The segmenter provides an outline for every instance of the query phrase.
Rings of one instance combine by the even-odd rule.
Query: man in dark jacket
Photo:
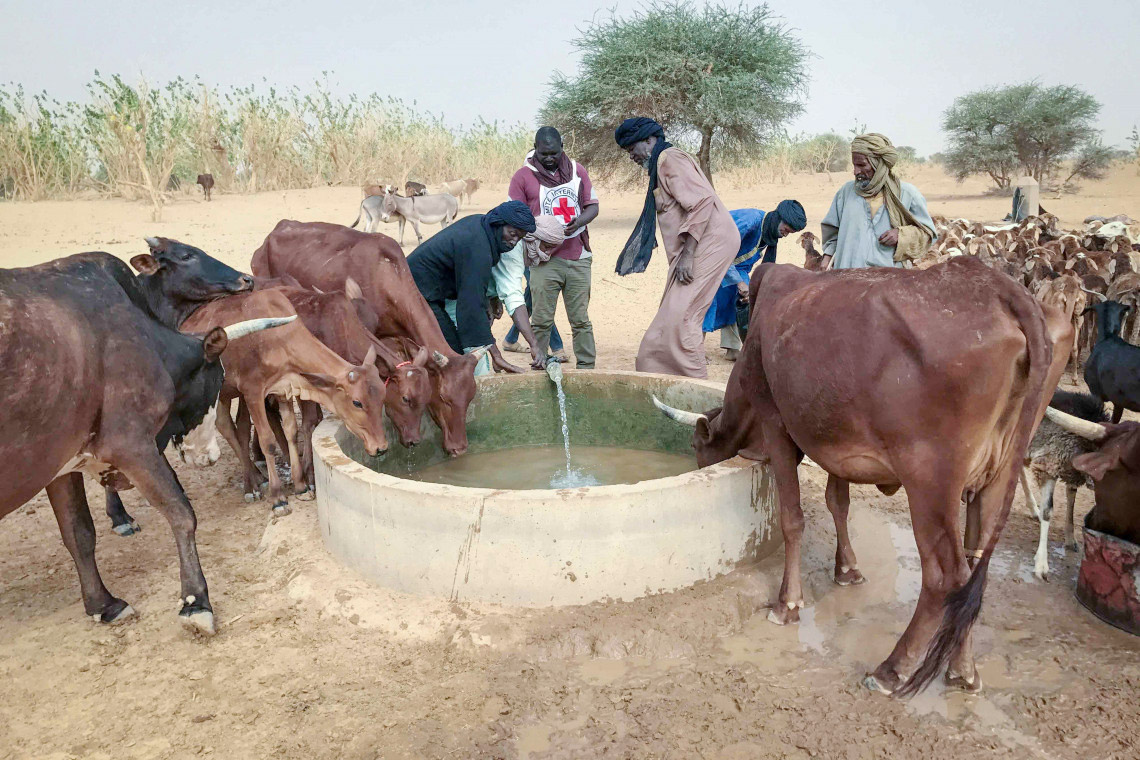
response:
[[[446,227],[419,246],[409,255],[407,261],[417,287],[435,314],[444,336],[454,351],[463,352],[487,346],[495,370],[521,373],[525,370],[505,361],[500,354],[491,331],[486,292],[491,278],[491,268],[528,233],[536,230],[535,217],[524,202],[510,201],[496,207],[486,214],[467,216]],[[446,300],[456,300],[456,318],[454,322],[444,309]]]

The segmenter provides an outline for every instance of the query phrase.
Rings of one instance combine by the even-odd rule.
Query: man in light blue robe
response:
[[[926,252],[936,235],[924,196],[912,185],[898,180],[892,169],[899,156],[888,138],[872,133],[855,138],[851,146],[855,180],[847,183],[839,190],[821,224],[824,269],[850,269],[874,266],[907,266]]]

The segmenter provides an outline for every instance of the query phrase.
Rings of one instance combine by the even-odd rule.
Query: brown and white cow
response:
[[[219,396],[222,407],[217,422],[219,430],[234,450],[243,467],[247,497],[256,498],[260,495],[261,476],[249,456],[249,430],[235,427],[228,413],[230,401],[240,397],[248,407],[266,462],[274,462],[277,445],[266,412],[265,399],[276,396],[282,408],[281,421],[288,445],[295,493],[305,498],[309,493],[297,445],[297,422],[292,410],[293,398],[320,403],[335,411],[352,433],[359,437],[370,455],[384,454],[388,447],[382,419],[385,389],[375,365],[375,349],[369,349],[361,365],[352,365],[316,339],[300,320],[272,331],[258,334],[228,348],[221,357],[226,377]],[[199,332],[219,325],[252,318],[296,316],[296,311],[282,292],[273,289],[232,296],[201,306],[182,325],[183,332]],[[274,514],[286,514],[290,511],[281,479],[275,467],[268,467],[270,495]]]
[[[432,384],[432,397],[428,405],[429,414],[441,430],[444,449],[454,457],[467,451],[466,413],[476,391],[474,371],[479,359],[478,354],[458,354],[449,347],[430,308],[418,290],[399,245],[388,236],[358,232],[340,225],[317,222],[309,223],[281,220],[253,255],[250,269],[258,277],[292,276],[304,287],[332,291],[340,290],[349,277],[359,284],[364,299],[381,319],[374,333],[380,338],[405,337],[432,352],[433,359],[427,366]]]
[[[806,454],[829,473],[827,500],[839,535],[834,579],[843,586],[863,581],[847,533],[848,483],[875,484],[888,493],[905,486],[922,566],[922,587],[914,616],[890,656],[864,682],[869,688],[902,695],[920,691],[949,662],[948,681],[968,690],[980,688],[970,646],[970,632],[980,610],[989,560],[1008,515],[1027,446],[1068,358],[1073,335],[1065,315],[1038,304],[1023,287],[971,257],[961,256],[923,271],[885,268],[818,273],[787,265],[762,265],[752,276],[750,298],[753,309],[748,337],[730,377],[723,406],[702,416],[661,407],[673,417],[696,425],[693,443],[701,467],[738,455],[770,463],[778,490],[785,555],[784,580],[769,619],[780,624],[797,622],[803,601],[799,562],[803,520],[796,463]],[[966,548],[977,561],[972,573],[958,531],[959,504],[967,500]]]

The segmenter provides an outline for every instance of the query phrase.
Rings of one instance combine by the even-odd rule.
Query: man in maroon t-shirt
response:
[[[530,286],[533,303],[531,322],[542,355],[546,354],[558,298],[561,293],[573,335],[573,344],[577,368],[593,369],[596,357],[594,338],[588,310],[590,296],[592,255],[586,226],[597,217],[600,208],[587,171],[564,153],[561,137],[556,128],[544,126],[536,133],[534,150],[528,154],[523,166],[512,177],[508,192],[510,199],[526,202],[536,217],[540,215],[556,216],[564,225],[567,239],[551,252],[548,260],[530,268]]]

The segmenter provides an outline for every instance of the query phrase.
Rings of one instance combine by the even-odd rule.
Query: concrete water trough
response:
[[[373,460],[337,419],[323,422],[313,434],[320,529],[330,553],[381,586],[412,594],[528,606],[580,604],[603,599],[626,600],[685,587],[766,557],[779,546],[775,487],[767,467],[739,457],[705,468],[667,477],[609,485],[556,489],[512,490],[455,486],[409,479],[410,474],[446,461],[435,426],[424,419],[425,440],[412,450],[394,446],[384,458]],[[691,429],[665,418],[652,406],[651,393],[679,408],[703,410],[717,406],[725,388],[721,384],[671,376],[611,371],[567,371],[563,377],[571,446],[612,446],[636,463],[636,451],[670,452],[691,457]],[[524,375],[483,377],[468,415],[469,456],[504,449],[522,450],[563,444],[555,385],[542,372]]]

